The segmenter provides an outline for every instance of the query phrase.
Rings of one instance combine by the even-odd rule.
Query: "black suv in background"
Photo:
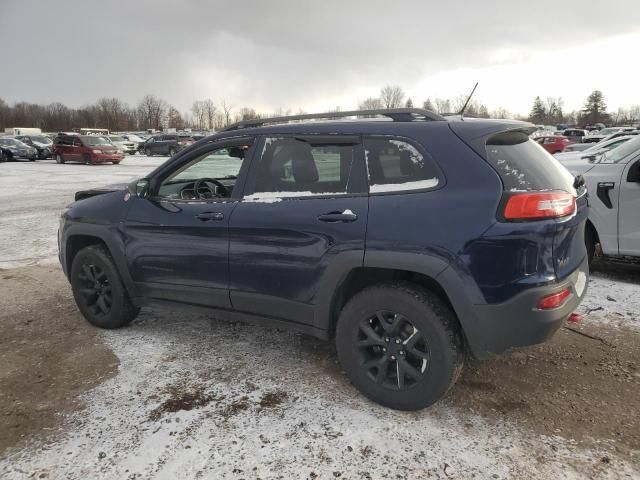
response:
[[[37,153],[38,159],[47,159],[52,157],[52,146],[53,142],[50,138],[43,135],[27,135],[23,136],[16,136],[15,138],[20,141],[27,145],[36,149]]]
[[[138,146],[138,150],[148,156],[156,155],[166,155],[173,156],[178,152],[194,143],[194,140],[190,137],[182,137],[176,134],[159,134],[151,137]]]

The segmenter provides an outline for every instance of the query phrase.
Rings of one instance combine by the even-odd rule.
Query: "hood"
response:
[[[587,157],[577,155],[577,156],[562,159],[557,156],[556,157],[560,162],[571,174],[575,176],[584,174],[593,168],[595,165],[594,163],[589,161]]]
[[[119,191],[123,191],[127,189],[128,185],[126,184],[114,184],[102,187],[91,189],[79,191],[75,192],[75,201],[77,201],[103,194]]]

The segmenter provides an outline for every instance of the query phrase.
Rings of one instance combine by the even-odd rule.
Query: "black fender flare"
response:
[[[61,262],[65,273],[68,278],[71,259],[67,259],[67,246],[69,241],[75,236],[84,236],[93,237],[104,243],[112,258],[123,282],[132,301],[136,306],[140,305],[142,299],[131,276],[126,262],[124,238],[123,232],[120,224],[99,224],[77,223],[69,223],[66,227],[62,234],[60,248],[61,246],[60,256]]]

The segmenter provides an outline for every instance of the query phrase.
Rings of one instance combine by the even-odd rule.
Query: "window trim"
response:
[[[245,136],[241,137],[230,137],[219,139],[201,146],[193,150],[185,151],[185,154],[180,155],[172,162],[168,165],[163,165],[150,176],[152,193],[148,198],[153,201],[159,202],[180,203],[221,203],[236,202],[241,199],[246,183],[248,173],[253,160],[256,144],[256,138],[251,136]],[[249,144],[250,146],[242,164],[232,192],[230,197],[226,198],[198,199],[199,200],[187,199],[172,199],[158,196],[158,192],[162,182],[177,170],[202,155],[219,149],[234,146],[242,145],[243,144]]]
[[[432,187],[422,188],[412,188],[378,192],[371,192],[371,181],[369,173],[369,162],[366,153],[364,157],[366,168],[366,178],[369,194],[369,196],[382,196],[431,192],[444,188],[447,182],[443,170],[433,156],[426,150],[422,144],[411,138],[398,135],[380,134],[367,134],[362,136],[363,154],[366,149],[366,142],[367,138],[372,139],[377,139],[398,140],[409,144],[418,150],[425,160],[430,162],[436,173],[436,177],[438,180],[438,184]],[[395,185],[390,183],[388,184],[374,184],[377,185]]]
[[[368,196],[368,189],[366,177],[366,170],[363,144],[361,135],[345,134],[332,134],[292,133],[270,133],[259,136],[254,153],[254,160],[245,184],[245,188],[241,199],[242,201],[259,203],[260,199],[277,198],[281,201],[331,198],[346,198],[364,196]],[[292,138],[300,141],[317,140],[318,144],[326,143],[328,145],[354,145],[354,156],[349,181],[347,185],[347,191],[339,193],[335,192],[315,193],[308,195],[289,195],[296,192],[255,192],[255,186],[257,178],[258,167],[265,149],[265,142],[267,138]],[[267,193],[267,197],[246,198],[260,193]],[[363,191],[349,191],[350,188]],[[284,193],[277,197],[276,193]]]

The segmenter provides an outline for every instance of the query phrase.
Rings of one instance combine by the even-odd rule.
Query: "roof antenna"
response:
[[[465,111],[476,89],[478,85],[478,83],[477,81],[474,87],[468,97],[465,103],[462,108],[458,113],[458,115],[460,115],[462,119]]]

